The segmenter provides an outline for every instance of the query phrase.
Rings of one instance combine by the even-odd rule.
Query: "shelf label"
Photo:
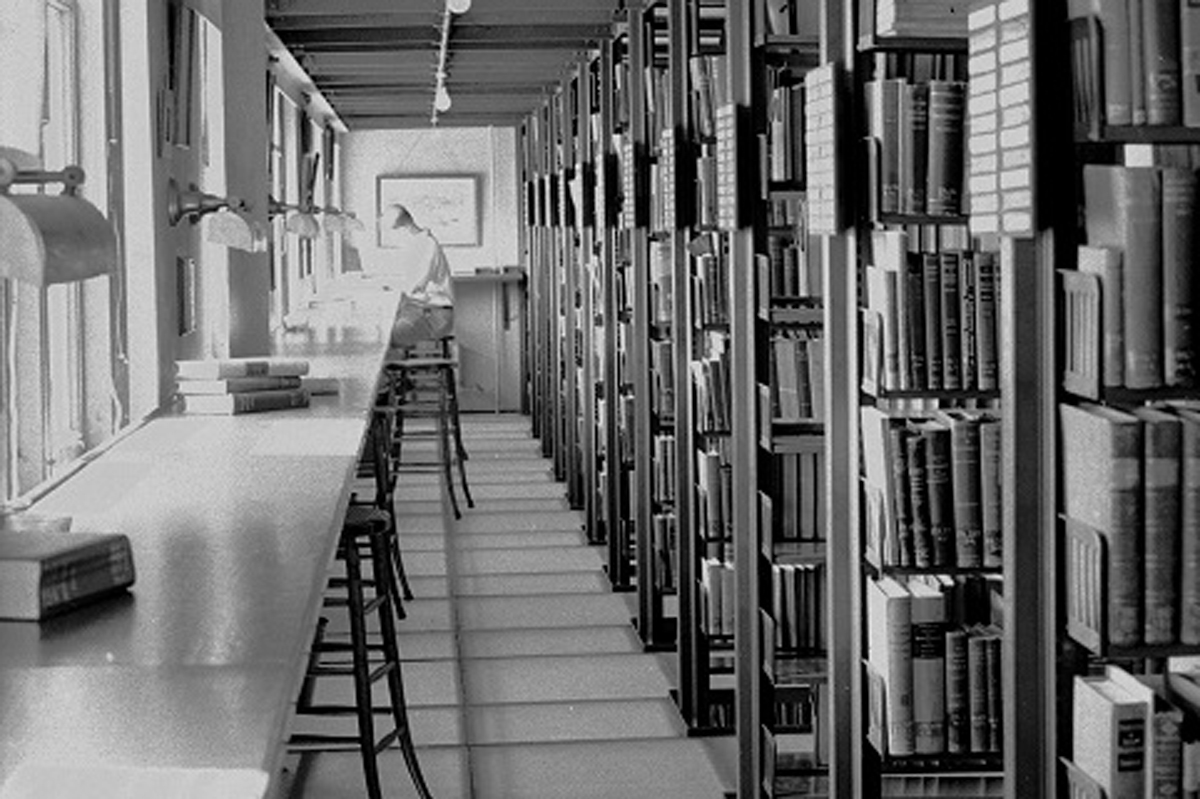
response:
[[[716,114],[716,136],[717,140],[716,153],[718,217],[718,228],[727,231],[735,231],[739,228],[738,163],[737,107],[733,104],[726,104],[718,108]]]
[[[840,210],[842,206],[838,176],[839,123],[837,105],[838,72],[836,64],[831,63],[809,71],[805,76],[805,153],[810,231],[816,234],[835,235],[841,233],[843,226]]]
[[[1028,166],[1033,163],[1032,144],[1032,73],[1030,55],[1031,26],[1029,0],[993,0],[976,6],[968,16],[969,46],[968,155],[968,177],[970,189],[970,226],[973,234],[994,233],[1018,236],[1033,235],[1033,195]]]

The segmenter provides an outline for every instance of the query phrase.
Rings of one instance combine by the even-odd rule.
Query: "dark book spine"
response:
[[[1195,314],[1197,286],[1194,274],[1196,251],[1195,215],[1197,183],[1196,173],[1189,169],[1169,168],[1162,171],[1162,235],[1164,375],[1167,385],[1192,386],[1196,384],[1196,329]]]
[[[1144,641],[1148,646],[1175,643],[1177,622],[1179,545],[1180,461],[1181,446],[1179,424],[1174,418],[1164,419],[1145,419],[1144,428],[1145,462],[1144,467]]]
[[[1181,125],[1181,110],[1180,10],[1177,4],[1168,0],[1145,0],[1142,7],[1143,54],[1147,123],[1151,125]]]
[[[928,568],[933,566],[933,546],[930,525],[929,492],[927,473],[928,437],[919,433],[913,433],[907,441],[907,462],[912,513],[914,565],[919,568]]]
[[[925,388],[937,391],[943,387],[942,314],[942,300],[943,294],[941,284],[942,271],[939,254],[934,252],[922,253],[923,273],[923,286],[925,354],[926,371],[925,380]]]
[[[968,681],[969,731],[970,752],[983,753],[990,751],[991,737],[991,728],[989,722],[989,712],[987,654],[987,637],[979,632],[971,632],[966,641]]]
[[[959,253],[959,311],[961,388],[971,390],[977,388],[977,318],[976,295],[976,277],[974,253],[968,249]]]
[[[983,546],[982,565],[987,568],[998,568],[1002,566],[1003,544],[1002,458],[1001,424],[999,419],[983,419],[979,424],[980,442],[980,496]]]
[[[1111,529],[1106,533],[1108,548],[1108,639],[1110,644],[1118,646],[1136,646],[1142,644],[1143,628],[1143,575],[1142,552],[1144,518],[1142,476],[1143,431],[1141,425],[1111,424],[1112,459],[1107,497]],[[1068,468],[1089,469],[1090,464],[1072,464]]]
[[[979,423],[977,419],[956,419],[950,426],[951,454],[953,465],[953,491],[957,550],[957,566],[965,568],[976,568],[982,566],[982,510],[980,498],[980,440]]]
[[[948,390],[956,390],[964,387],[962,379],[961,362],[961,321],[960,316],[961,302],[959,278],[959,253],[955,251],[944,251],[940,253],[942,298],[941,307],[941,326],[943,375],[942,386]]]
[[[985,668],[988,734],[988,752],[996,753],[1002,751],[1003,731],[1002,649],[1002,638],[998,633],[985,636]]]
[[[968,669],[967,634],[963,629],[953,629],[945,633],[945,698],[947,751],[955,755],[970,752],[971,711],[969,702],[970,692]]]
[[[907,464],[908,440],[911,434],[907,429],[898,425],[892,425],[888,431],[889,438],[890,476],[892,483],[893,514],[897,538],[897,556],[896,565],[905,566],[914,566],[913,524],[910,483]]]
[[[901,207],[902,213],[918,215],[926,213],[928,145],[928,83],[916,83],[903,86],[901,96],[901,146],[900,161],[902,190]]]
[[[953,567],[956,561],[955,518],[951,468],[951,444],[949,431],[942,427],[923,431],[928,440],[926,451],[926,482],[928,487],[930,532],[933,550],[932,565],[936,567]]]
[[[1189,645],[1200,644],[1200,418],[1185,417],[1182,426],[1181,485],[1180,510],[1181,547],[1180,558],[1180,642]]]
[[[929,388],[927,382],[926,317],[924,298],[924,261],[923,254],[919,252],[909,252],[906,263],[905,288],[904,300],[907,314],[905,322],[909,352],[908,363],[909,383],[908,388],[918,390]]]
[[[965,84],[957,81],[930,81],[929,86],[928,112],[929,150],[927,173],[927,210],[930,215],[958,215],[961,211],[963,177]]]
[[[80,568],[73,566],[60,567],[53,575],[43,574],[40,589],[40,601],[43,617],[65,610],[89,599],[129,585],[134,579],[134,570],[132,561],[127,552],[125,557],[114,557],[110,562],[98,567]]]
[[[1126,346],[1125,378],[1129,388],[1155,388],[1163,384],[1163,312],[1161,183],[1158,169],[1125,167],[1116,174],[1117,211],[1124,221],[1124,245],[1125,249],[1123,299]]]
[[[979,390],[993,390],[997,388],[999,375],[997,342],[998,322],[999,275],[995,255],[991,252],[980,251],[974,254],[976,278],[976,326],[978,385]]]

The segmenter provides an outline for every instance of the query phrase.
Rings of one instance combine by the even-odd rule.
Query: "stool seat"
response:
[[[402,359],[385,361],[385,369],[425,369],[447,367],[454,367],[458,365],[456,359],[447,357],[413,357]]]

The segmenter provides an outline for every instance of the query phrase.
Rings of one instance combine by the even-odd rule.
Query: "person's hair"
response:
[[[407,208],[399,203],[392,203],[389,208],[393,215],[392,226],[396,228],[406,226],[415,225],[415,221]]]

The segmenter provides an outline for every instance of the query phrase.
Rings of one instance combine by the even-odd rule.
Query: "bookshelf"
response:
[[[825,384],[824,288],[821,264],[809,226],[806,137],[806,75],[818,62],[817,9],[800,7],[769,10],[767,3],[754,3],[746,42],[751,86],[747,140],[759,142],[761,154],[750,177],[745,203],[745,254],[753,253],[750,269],[754,287],[752,295],[734,306],[749,340],[737,347],[737,354],[752,354],[747,367],[756,400],[744,444],[752,451],[737,453],[752,468],[750,506],[736,515],[739,521],[754,519],[749,527],[734,532],[747,543],[737,549],[738,579],[746,583],[756,618],[750,635],[738,635],[738,694],[754,698],[754,714],[738,717],[739,747],[754,753],[743,759],[743,786],[754,785],[755,796],[830,795],[830,735],[829,583],[825,421],[828,397]]]
[[[1050,302],[1059,330],[1054,377],[1059,473],[1054,524],[1059,581],[1054,640],[1062,654],[1055,677],[1056,786],[1059,790],[1098,791],[1108,776],[1081,768],[1087,741],[1076,722],[1077,678],[1117,666],[1148,683],[1177,668],[1170,658],[1200,655],[1200,641],[1189,612],[1195,605],[1190,455],[1196,432],[1188,407],[1200,397],[1193,369],[1194,331],[1189,321],[1193,300],[1195,169],[1190,152],[1200,140],[1197,99],[1189,81],[1155,81],[1146,73],[1159,63],[1169,70],[1189,70],[1182,48],[1196,40],[1195,11],[1185,8],[1156,21],[1150,8],[1144,19],[1147,49],[1161,56],[1139,65],[1117,57],[1107,44],[1132,34],[1100,8],[1083,15],[1064,3],[1057,9],[1058,45],[1065,53],[1058,122],[1075,133],[1054,140],[1070,169],[1055,170],[1063,212],[1055,219],[1057,276]],[[1095,430],[1097,448],[1091,451],[1072,434],[1085,426]],[[1188,725],[1195,723],[1195,705],[1182,701]],[[1103,491],[1090,498],[1083,492],[1103,480]],[[1129,205],[1107,209],[1114,197]]]

